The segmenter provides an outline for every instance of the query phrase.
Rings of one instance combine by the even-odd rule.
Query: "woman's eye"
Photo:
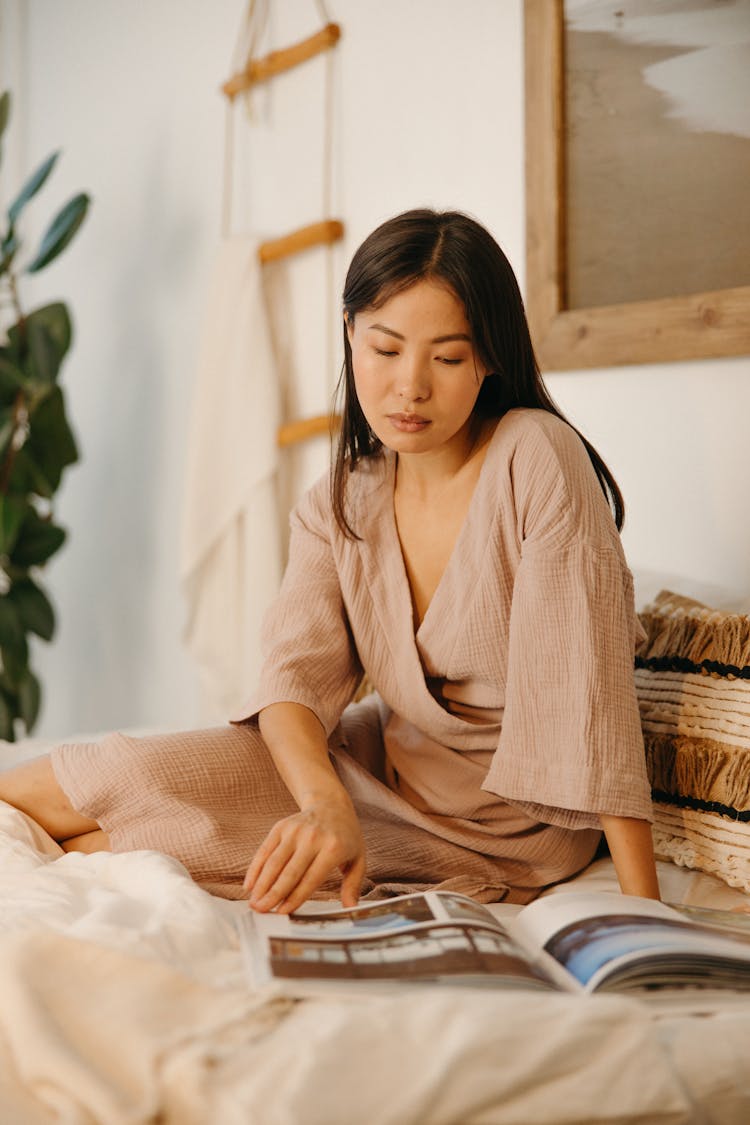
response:
[[[386,350],[375,347],[375,351],[378,355],[386,357],[391,357],[397,355],[397,352],[392,350]]]
[[[459,365],[465,361],[461,358],[455,358],[437,357],[440,362],[446,365],[453,366]]]

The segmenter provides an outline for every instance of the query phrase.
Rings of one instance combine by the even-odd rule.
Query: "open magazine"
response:
[[[499,921],[490,910],[463,895],[440,891],[412,894],[350,908],[310,905],[290,915],[247,913],[240,918],[242,944],[252,985],[261,987],[276,983],[286,992],[302,996],[329,991],[332,985],[378,986],[428,982],[571,991],[648,990],[689,986],[750,991],[750,915],[700,911],[696,922],[690,914],[655,901],[617,894],[565,893],[536,900],[512,918]]]

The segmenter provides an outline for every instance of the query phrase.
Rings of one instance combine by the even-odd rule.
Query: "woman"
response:
[[[561,417],[541,382],[515,277],[501,249],[481,226],[461,213],[418,210],[394,218],[373,231],[354,256],[344,288],[343,425],[333,472],[309,491],[293,514],[289,567],[264,629],[265,666],[255,698],[225,728],[137,740],[111,734],[100,746],[66,746],[3,776],[0,796],[27,812],[69,850],[156,848],[177,857],[206,889],[232,898],[247,894],[254,909],[289,912],[313,895],[336,895],[349,906],[364,892],[377,896],[431,886],[450,887],[484,901],[528,902],[546,886],[576,874],[591,860],[604,830],[623,892],[659,897],[649,828],[650,801],[633,679],[633,651],[638,632],[631,582],[618,536],[624,510],[618,487],[596,451]],[[361,702],[350,704],[365,673],[374,691]]]

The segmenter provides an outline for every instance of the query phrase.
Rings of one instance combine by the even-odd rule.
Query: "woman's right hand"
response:
[[[270,831],[253,858],[244,881],[244,889],[250,892],[250,907],[261,912],[275,910],[280,913],[289,913],[297,909],[338,869],[342,874],[341,901],[344,906],[356,906],[365,870],[365,843],[354,808],[346,795],[335,795],[312,801],[298,812],[277,822]]]

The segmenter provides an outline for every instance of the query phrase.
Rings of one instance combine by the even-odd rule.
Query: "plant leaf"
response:
[[[57,385],[53,391],[42,399],[29,415],[30,432],[24,447],[28,455],[38,467],[54,491],[58,488],[64,467],[78,461],[78,452],[74,438],[66,417],[63,390]]]
[[[48,328],[43,322],[38,321],[27,321],[28,365],[29,376],[51,384],[57,377],[61,362],[61,358],[56,342]]]
[[[15,696],[18,685],[23,678],[28,667],[28,649],[25,637],[23,649],[17,651],[3,645],[1,649],[2,657],[4,682],[10,686],[6,688],[6,693],[11,702],[15,702]]]
[[[19,366],[22,362],[24,343],[24,336],[21,331],[18,323],[11,326],[7,329],[7,340],[3,346],[3,354]]]
[[[33,508],[29,506],[15,546],[10,558],[11,564],[22,567],[28,567],[42,564],[61,548],[66,538],[65,530],[49,521],[43,520]]]
[[[17,540],[20,529],[29,506],[22,498],[4,495],[0,495],[0,555],[10,556]]]
[[[0,466],[4,459],[12,440],[15,429],[15,423],[14,412],[12,408],[0,409]]]
[[[72,327],[67,306],[62,302],[55,302],[33,310],[26,318],[27,329],[32,325],[42,325],[48,331],[54,342],[61,361],[70,347],[72,336]]]
[[[13,231],[9,231],[2,243],[0,250],[2,254],[2,258],[0,258],[0,273],[5,273],[9,268],[19,247],[18,239]]]
[[[9,591],[8,595],[16,609],[23,628],[28,632],[32,632],[46,641],[50,641],[54,635],[55,627],[55,617],[54,610],[44,591],[29,577],[13,583]]]
[[[70,314],[62,300],[56,300],[50,305],[43,305],[25,318],[25,339],[30,348],[35,333],[40,330],[44,330],[52,341],[57,357],[57,368],[59,368],[71,343],[73,335]],[[9,342],[17,349],[20,345],[20,337],[16,337],[17,327],[13,326],[8,333]]]
[[[9,480],[7,484],[7,494],[26,496],[30,492],[46,499],[51,499],[54,494],[54,490],[35,461],[29,455],[24,446],[15,455]]]
[[[41,188],[49,176],[59,156],[59,152],[55,152],[43,162],[27,180],[16,198],[11,205],[8,211],[8,216],[12,228],[25,206]]]
[[[41,689],[38,679],[28,667],[25,674],[20,681],[17,692],[20,716],[24,723],[27,735],[31,733],[39,714],[41,699]]]
[[[14,719],[14,715],[5,692],[0,692],[0,739],[10,742],[15,742]]]
[[[24,386],[24,374],[20,368],[0,351],[0,403],[7,406],[14,401],[18,393]]]
[[[0,98],[0,136],[1,138],[7,126],[10,117],[11,101],[11,96],[9,91],[4,91]]]
[[[27,269],[28,274],[39,271],[57,257],[73,238],[84,219],[90,203],[90,197],[84,193],[79,193],[68,202],[57,214],[45,232],[37,254]]]
[[[13,679],[12,672],[7,668],[6,655],[11,654],[18,660],[22,659],[25,664],[28,657],[26,637],[18,612],[12,601],[6,595],[0,597],[0,646],[3,650],[4,666]]]
[[[18,368],[22,379],[27,382],[37,377],[43,390],[45,384],[57,377],[61,363],[70,347],[72,339],[72,327],[67,306],[62,302],[55,302],[31,311],[22,321],[8,328],[8,342],[0,351],[0,355]]]

